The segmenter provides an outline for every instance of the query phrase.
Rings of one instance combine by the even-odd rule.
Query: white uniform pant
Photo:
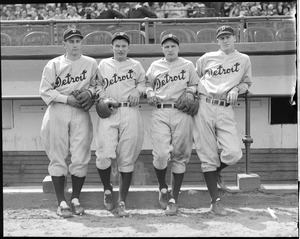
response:
[[[208,103],[200,99],[199,111],[194,117],[194,121],[195,129],[193,133],[196,151],[201,163],[202,172],[206,172],[215,171],[220,165],[220,160],[227,165],[232,165],[238,162],[242,157],[241,143],[242,141],[238,136],[238,134],[234,117],[234,112],[231,105],[227,106],[219,106]],[[219,156],[219,148],[221,152]]]
[[[186,164],[189,162],[192,150],[193,145],[192,136],[192,127],[193,125],[192,116],[177,109],[169,108],[164,109],[154,109],[152,113],[151,122],[151,140],[153,148],[152,155],[153,153],[153,163],[154,167],[161,170],[167,167],[168,163],[172,164],[171,165],[171,172],[176,173],[184,173],[186,170]]]
[[[50,160],[50,163],[48,167],[49,174],[52,176],[66,176],[69,168],[70,173],[78,177],[82,177],[86,176],[88,168],[88,164],[91,158],[91,144],[93,137],[93,128],[89,112],[85,112],[81,109],[73,107],[69,105],[61,103],[52,103],[47,109],[44,116],[41,128],[41,137],[44,148]],[[71,163],[68,168],[66,161],[70,150],[71,156]]]
[[[104,119],[100,118],[98,120],[95,138],[96,154],[96,164],[97,168],[104,170],[111,166],[113,160],[117,159],[117,163],[119,172],[133,172],[135,163],[142,149],[144,138],[144,127],[140,112],[138,107],[119,107],[114,114],[109,117]]]

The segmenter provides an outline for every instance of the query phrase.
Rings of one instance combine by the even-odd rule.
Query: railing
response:
[[[161,18],[151,19],[147,18],[143,19],[92,19],[70,20],[26,20],[0,21],[1,27],[1,32],[8,34],[8,35],[13,34],[20,38],[22,34],[24,35],[34,31],[42,31],[50,33],[50,45],[58,45],[61,43],[63,31],[69,26],[78,28],[85,35],[96,30],[104,30],[113,33],[119,31],[136,30],[145,31],[145,44],[154,43],[159,43],[159,36],[160,32],[156,32],[156,28],[162,25],[165,25],[165,30],[172,26],[172,29],[177,28],[183,28],[192,29],[196,35],[197,30],[204,28],[211,27],[215,29],[220,26],[226,24],[233,26],[237,31],[237,41],[242,42],[247,42],[248,40],[244,30],[254,25],[259,26],[263,26],[267,28],[272,28],[275,32],[285,26],[290,26],[291,28],[295,28],[295,17],[291,16],[260,16],[256,17],[253,16],[249,17],[216,17],[194,18]],[[20,39],[17,39],[13,45],[21,45]]]

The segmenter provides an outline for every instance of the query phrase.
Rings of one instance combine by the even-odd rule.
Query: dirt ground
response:
[[[157,204],[157,193],[153,192],[143,196],[129,192],[127,209],[132,215],[128,218],[117,218],[103,208],[103,193],[97,192],[82,192],[81,201],[85,205],[86,213],[82,216],[77,216],[67,219],[59,218],[56,214],[56,199],[54,194],[34,193],[3,193],[3,236],[8,237],[298,237],[298,193],[292,193],[280,195],[268,194],[260,192],[242,193],[222,193],[223,204],[229,215],[222,217],[216,216],[209,211],[209,197],[206,192],[190,191],[180,193],[179,213],[175,216],[165,216],[164,211],[160,209]],[[268,207],[272,209],[277,219],[273,218],[268,210]]]

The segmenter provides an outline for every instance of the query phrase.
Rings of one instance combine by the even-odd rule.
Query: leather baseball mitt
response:
[[[176,102],[175,106],[180,110],[181,110],[184,112],[185,112],[190,115],[194,115],[198,112],[199,106],[199,99],[197,95],[197,94],[185,90],[182,94],[178,99]],[[193,99],[194,100],[189,99],[187,96],[187,94],[191,94]]]
[[[95,101],[94,99],[88,91],[89,90],[78,91],[80,90],[76,90],[72,92],[72,94],[81,105],[83,110],[86,111],[87,111],[94,105]]]
[[[98,115],[102,118],[106,118],[110,117],[113,112],[114,109],[119,107],[119,103],[114,99],[109,97],[105,99],[100,99],[96,104],[96,110]]]

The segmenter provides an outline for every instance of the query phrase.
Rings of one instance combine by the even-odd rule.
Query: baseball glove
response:
[[[87,111],[94,105],[95,101],[93,97],[91,97],[90,92],[89,94],[88,90],[78,91],[80,90],[76,90],[72,92],[72,95],[74,95],[75,99],[80,102],[81,105],[83,110],[86,111]]]
[[[198,112],[199,106],[199,99],[197,95],[197,94],[185,90],[182,94],[178,99],[176,102],[175,106],[180,110],[181,110],[184,112],[185,112],[190,115],[194,115]],[[191,94],[193,96],[193,100],[189,99],[187,96],[187,94]]]
[[[105,99],[100,99],[96,104],[96,108],[97,114],[98,114],[100,118],[106,118],[110,117],[112,113],[114,108],[118,108],[119,107],[119,103],[114,99],[109,97]]]

